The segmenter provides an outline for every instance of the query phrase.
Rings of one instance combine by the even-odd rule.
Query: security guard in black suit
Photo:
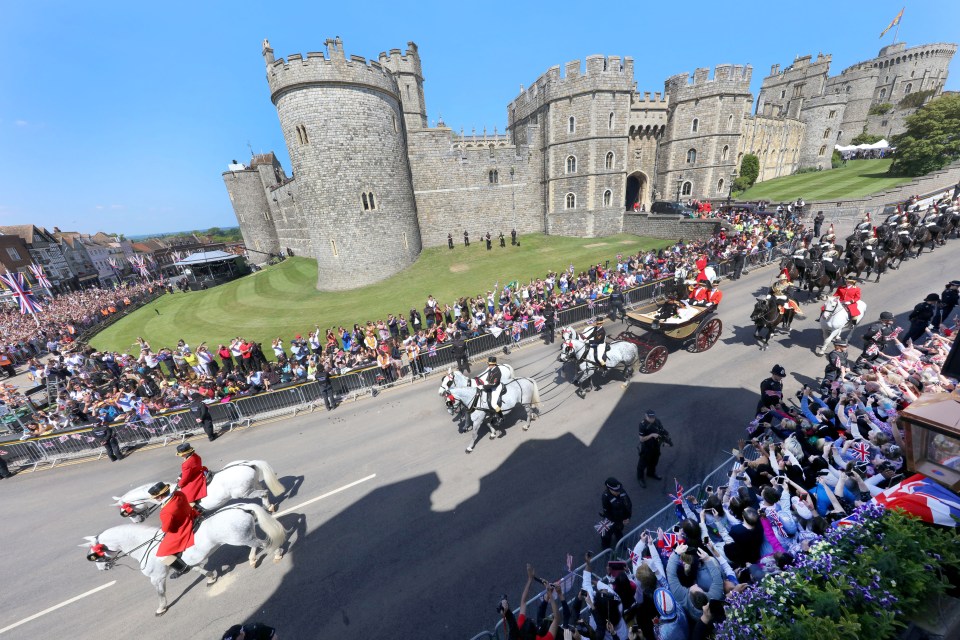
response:
[[[895,338],[898,331],[894,326],[894,314],[888,311],[881,313],[878,321],[868,326],[863,337],[864,349],[853,365],[853,370],[857,373],[864,365],[870,365],[877,361],[886,345],[890,343]]]
[[[937,313],[934,318],[934,328],[938,330],[941,324],[946,325],[949,317],[960,300],[960,280],[953,280],[945,285],[945,289],[940,295],[940,305]]]
[[[122,459],[122,455],[118,440],[113,428],[107,424],[100,423],[91,430],[91,436],[97,440],[104,448],[111,461],[117,461]]]
[[[932,320],[937,310],[937,306],[941,299],[935,292],[927,295],[923,302],[917,305],[907,318],[910,322],[910,326],[904,338],[904,343],[908,340],[915,341],[925,334],[926,328]]]
[[[470,366],[468,357],[467,344],[461,331],[455,329],[452,334],[451,353],[456,359],[458,369],[461,373],[470,371]]]
[[[624,305],[625,300],[624,295],[619,285],[615,285],[610,295],[610,306],[614,320],[618,319],[625,320],[626,316]]]
[[[606,532],[601,534],[601,542],[604,549],[612,548],[623,535],[624,530],[632,515],[632,503],[619,481],[612,477],[605,481],[605,490],[601,497],[601,503],[602,509],[600,515],[610,521],[612,525]]]

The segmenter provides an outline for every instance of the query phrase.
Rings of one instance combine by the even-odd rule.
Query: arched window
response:
[[[829,139],[829,138],[831,134],[831,130],[832,129],[828,128],[824,131],[823,138],[824,139]]]
[[[886,89],[882,87],[879,93],[879,99],[884,99],[886,95]]]
[[[728,125],[727,127],[728,131],[732,131],[733,129],[734,120],[734,116],[729,114],[728,119]]]
[[[904,89],[904,93],[909,95],[912,91],[912,83],[907,83]]]
[[[396,116],[397,115],[391,115],[392,119],[393,129],[394,127],[395,132],[399,132],[398,123]]]
[[[572,193],[568,193],[565,197],[565,209],[576,209],[576,196]]]
[[[363,193],[361,194],[361,198],[363,209],[363,210],[368,211],[370,208],[367,193]]]
[[[691,131],[695,133],[698,131],[699,125],[699,119],[697,118],[692,119]]]
[[[820,147],[818,155],[819,156],[821,157],[825,155],[826,150],[826,146],[825,145]]]
[[[301,145],[305,145],[309,143],[308,137],[306,129],[304,125],[301,124],[296,126],[296,129],[298,140]]]
[[[571,116],[570,116],[568,120],[568,133],[572,134],[575,133],[576,129],[576,121],[575,117]]]
[[[576,173],[577,169],[577,161],[575,157],[571,155],[566,158],[566,173],[569,174]]]
[[[729,153],[729,146],[725,144],[721,151],[721,155],[720,159],[722,163],[723,162],[727,161]]]
[[[686,156],[686,163],[691,164],[696,164],[697,153],[695,149],[689,149]]]
[[[615,117],[613,112],[609,113],[608,128],[611,132],[614,128],[614,123]]]
[[[685,181],[682,186],[681,195],[686,195],[688,196],[692,194],[692,183],[689,181]]]
[[[606,190],[603,194],[603,206],[607,207],[611,206],[612,200],[612,193],[610,190]]]
[[[495,170],[490,170],[488,176],[490,184],[498,184],[499,181],[498,170],[494,169]]]
[[[338,257],[339,256],[337,247],[336,242],[336,241],[332,239],[330,240],[332,253],[334,257]]]
[[[605,169],[613,169],[614,165],[614,153],[611,151],[606,154],[605,161]]]
[[[718,180],[717,187],[717,191],[718,195],[722,195],[724,192],[725,181],[721,178],[722,179]]]
[[[370,210],[375,210],[376,206],[374,196],[375,195],[371,192],[367,192],[367,196],[369,203]]]

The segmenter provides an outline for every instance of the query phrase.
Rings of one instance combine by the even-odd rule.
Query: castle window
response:
[[[392,118],[392,122],[395,132],[399,132],[398,123],[396,116],[392,114],[391,116]]]
[[[794,98],[803,97],[803,90],[805,84],[801,83],[794,86],[793,96]]]
[[[269,211],[264,211],[262,214],[263,217],[265,221],[270,221],[271,219],[271,217]]]
[[[879,99],[884,99],[886,95],[886,89],[884,88],[882,88],[879,93]]]
[[[829,119],[835,118],[836,114],[836,110],[830,110],[828,116]]]
[[[909,95],[912,91],[912,83],[908,83],[905,87],[904,89],[904,93]]]
[[[824,131],[823,135],[823,139],[827,139],[830,137],[831,133],[831,130],[832,129],[828,128]]]
[[[786,90],[785,89],[780,91],[780,98],[783,99],[784,99],[786,94]]]
[[[696,164],[697,153],[695,149],[689,149],[686,156],[686,164]]]
[[[613,169],[614,165],[614,152],[607,152],[605,160],[605,169]]]
[[[614,122],[615,118],[614,113],[611,112],[609,115],[608,126],[609,131],[613,131],[614,127]]]
[[[720,157],[721,162],[726,162],[728,158],[729,152],[729,146],[725,144],[721,151],[721,159]]]
[[[305,126],[301,124],[296,126],[296,133],[297,131],[298,140],[301,145],[305,145],[309,143],[307,132]]]
[[[685,181],[682,186],[681,195],[686,195],[688,196],[692,194],[692,183],[689,181]]]
[[[499,182],[498,170],[495,169],[488,172],[488,179],[490,184],[498,184]]]
[[[692,121],[691,130],[694,133],[698,132],[699,124],[699,119],[695,117]]]
[[[839,141],[842,135],[842,130],[839,130],[836,137],[837,141]]]
[[[339,257],[338,249],[337,248],[336,241],[332,239],[330,241],[332,253],[334,257]]]
[[[826,151],[826,147],[825,145],[820,147],[818,154],[820,157],[824,156]]]
[[[717,184],[717,194],[722,195],[724,191],[725,182],[724,179],[720,179]]]
[[[727,127],[728,131],[732,131],[733,130],[734,120],[734,116],[729,114],[728,118]]]
[[[882,127],[886,127],[888,124],[888,120],[882,120],[881,125]]]
[[[852,87],[848,85],[847,87],[846,85],[846,93],[851,93],[852,89]]]
[[[571,155],[566,158],[566,173],[571,174],[576,173],[577,167],[577,161],[575,157]]]
[[[367,195],[369,203],[370,210],[376,210],[376,206],[375,202],[374,195],[372,192],[368,192]]]
[[[576,196],[572,193],[568,193],[565,197],[565,209],[576,209]]]
[[[364,212],[365,211],[371,210],[370,209],[368,198],[366,193],[362,193],[361,195],[361,199]]]
[[[495,145],[491,143],[488,147],[489,151],[489,157],[494,159],[495,155]]]
[[[571,116],[570,116],[568,120],[568,133],[572,134],[575,133],[576,129],[576,121],[575,117]]]
[[[603,194],[603,206],[607,207],[611,206],[612,200],[612,193],[610,190],[606,190]]]

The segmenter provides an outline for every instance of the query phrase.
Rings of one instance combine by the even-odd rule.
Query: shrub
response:
[[[740,170],[740,174],[736,182],[744,184],[747,189],[755,183],[759,175],[760,164],[757,156],[753,154],[745,154],[741,162]]]
[[[884,137],[877,135],[871,134],[864,132],[859,134],[851,140],[851,145],[868,144],[872,144],[881,140]]]
[[[836,150],[834,150],[831,156],[831,167],[836,168],[840,167],[843,163],[843,158],[840,152]]]
[[[919,91],[914,93],[908,94],[898,103],[901,108],[920,108],[926,100],[928,98],[936,93],[936,89],[931,89],[929,90]]]
[[[886,114],[891,111],[894,107],[894,105],[887,102],[876,104],[871,106],[868,111],[868,115],[882,115]]]

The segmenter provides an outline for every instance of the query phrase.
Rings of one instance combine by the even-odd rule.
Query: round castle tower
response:
[[[341,40],[326,40],[327,53],[294,54],[278,61],[266,40],[263,49],[272,101],[276,106],[299,191],[299,200],[318,266],[318,290],[349,290],[381,280],[411,265],[421,251],[421,240],[406,145],[406,131],[398,84],[394,76],[378,62],[369,62],[357,56],[345,57]]]

